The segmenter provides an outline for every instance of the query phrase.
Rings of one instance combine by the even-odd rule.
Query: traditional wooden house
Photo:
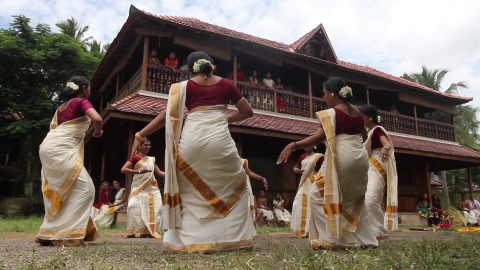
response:
[[[232,124],[229,129],[237,143],[241,156],[248,159],[251,169],[266,177],[270,183],[269,195],[281,191],[288,205],[293,201],[298,179],[292,170],[295,160],[291,160],[287,165],[277,166],[275,161],[282,148],[291,141],[301,139],[315,131],[318,125],[314,112],[327,108],[322,97],[322,84],[328,77],[337,76],[343,77],[353,89],[356,105],[375,104],[381,111],[383,126],[390,131],[395,147],[399,178],[399,212],[414,212],[417,197],[423,192],[430,192],[429,172],[459,168],[468,168],[480,165],[480,154],[455,142],[453,119],[456,113],[454,107],[469,102],[472,98],[443,93],[372,68],[339,60],[322,24],[290,45],[268,40],[190,18],[151,14],[131,6],[128,19],[114,40],[91,80],[92,101],[105,119],[104,135],[101,140],[91,139],[87,142],[85,161],[87,168],[97,183],[102,179],[126,179],[119,171],[126,159],[135,133],[154,117],[165,109],[170,84],[188,78],[189,74],[185,71],[149,62],[149,51],[156,49],[161,62],[171,52],[175,52],[181,64],[191,51],[203,50],[213,57],[218,75],[229,76],[254,108],[255,116],[244,121]],[[236,69],[238,63],[248,75],[255,69],[261,76],[269,71],[274,79],[281,78],[284,86],[283,90],[270,89],[262,86],[255,86],[239,79]],[[152,135],[152,155],[157,156],[157,164],[163,169],[164,147],[164,131]],[[447,122],[438,122],[425,119],[426,114],[437,111],[449,116]],[[254,191],[258,191],[262,185],[253,183]]]

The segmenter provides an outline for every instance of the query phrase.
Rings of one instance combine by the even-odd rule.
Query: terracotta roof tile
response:
[[[257,113],[252,117],[247,119],[233,124],[233,125],[253,128],[264,129],[293,134],[303,135],[307,136],[313,134],[316,130],[319,124],[311,121],[284,117]],[[449,155],[480,159],[480,153],[461,145],[427,140],[395,135],[393,134],[391,137],[396,149],[403,149],[442,154],[449,153]],[[123,112],[134,113],[149,115],[157,115],[161,112],[166,109],[167,104],[167,100],[163,98],[151,96],[147,96],[136,93],[128,96],[112,104],[113,110],[118,110]],[[235,112],[229,109],[228,114]]]

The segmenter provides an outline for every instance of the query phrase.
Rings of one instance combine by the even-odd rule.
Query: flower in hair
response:
[[[379,115],[377,115],[377,122],[380,123],[381,121],[381,116]]]
[[[79,90],[79,86],[73,82],[67,82],[66,87],[71,88],[71,89],[76,91]]]
[[[200,69],[201,65],[206,64],[204,63],[208,63],[212,66],[212,70],[214,68],[210,61],[209,61],[205,59],[200,59],[196,61],[193,66],[193,72],[200,72]]]
[[[339,94],[341,97],[346,98],[348,94],[351,96],[353,96],[352,90],[353,89],[348,86],[345,86],[340,89]]]

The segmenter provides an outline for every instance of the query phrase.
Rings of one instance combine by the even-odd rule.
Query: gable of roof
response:
[[[289,46],[291,51],[299,53],[302,53],[302,48],[304,51],[309,42],[317,44],[324,50],[325,56],[325,60],[336,63],[338,59],[325,30],[322,24],[321,24],[294,42]],[[316,57],[315,55],[309,54],[308,55]]]

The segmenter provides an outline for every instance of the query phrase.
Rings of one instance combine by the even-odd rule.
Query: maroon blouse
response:
[[[91,108],[93,108],[93,106],[87,99],[81,98],[72,98],[65,109],[62,111],[58,110],[57,115],[57,119],[58,125],[59,125],[65,122],[84,116],[86,111]]]
[[[243,97],[240,91],[230,81],[225,79],[221,79],[217,84],[207,86],[201,85],[191,80],[187,81],[186,98],[186,106],[188,110],[192,109],[199,106],[207,106],[233,103],[234,104],[236,103]]]
[[[380,140],[381,135],[382,136],[386,136],[385,132],[381,129],[380,128],[376,128],[373,132],[372,136],[371,147],[372,150],[380,148],[384,147],[383,146]]]

